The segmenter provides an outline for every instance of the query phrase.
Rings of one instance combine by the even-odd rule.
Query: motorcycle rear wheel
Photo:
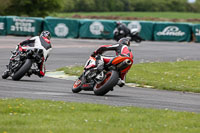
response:
[[[106,76],[104,80],[100,83],[96,83],[93,90],[95,95],[102,96],[109,92],[109,91],[114,89],[112,88],[117,84],[119,76],[118,72],[113,70],[109,71],[106,73]]]
[[[136,39],[135,42],[137,43],[139,43],[143,40],[139,39]]]
[[[27,59],[20,69],[16,72],[14,74],[12,77],[13,80],[20,80],[28,71],[31,67],[32,65],[32,63],[31,59]]]
[[[131,37],[131,41],[136,41],[134,42],[139,43],[143,40],[138,34],[136,35],[132,35]]]

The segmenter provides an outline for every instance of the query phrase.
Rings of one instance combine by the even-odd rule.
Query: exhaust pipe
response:
[[[123,61],[125,64],[130,65],[133,63],[128,59],[127,59]]]
[[[125,60],[119,64],[117,66],[118,69],[123,69],[132,64],[131,60],[127,59]]]

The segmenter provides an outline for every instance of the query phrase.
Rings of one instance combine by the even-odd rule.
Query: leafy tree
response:
[[[112,11],[180,11],[184,12],[189,11],[196,12],[200,12],[200,7],[199,9],[200,4],[200,0],[196,0],[196,3],[192,4],[187,3],[187,0],[63,0],[65,6],[63,7],[63,11],[72,12],[76,12],[76,11],[80,12],[84,12],[84,11],[88,12],[93,11],[105,11],[103,12]]]
[[[109,4],[112,5],[113,3],[114,7],[114,10],[111,11],[124,11],[124,2],[123,1],[115,0],[110,1],[112,0],[109,1],[113,2]]]
[[[48,13],[52,12],[59,11],[61,7],[61,0],[10,0],[11,3],[10,6],[7,7],[6,13],[10,15],[27,16],[31,16],[44,17],[48,15]]]
[[[74,0],[74,1],[76,4],[75,8],[74,6],[75,9],[73,10],[78,11],[87,11],[85,12],[90,11],[95,11],[95,1],[93,0]]]
[[[135,0],[122,0],[124,4],[124,11],[134,11],[134,5],[133,1]]]
[[[10,6],[11,3],[10,0],[0,0],[0,15],[5,15],[5,11],[8,6]]]
[[[200,5],[200,1],[198,0],[195,1],[197,2],[193,3],[187,3],[186,5],[187,11],[194,12],[200,12],[200,7],[199,9]]]
[[[187,3],[187,0],[0,0],[0,15],[10,15],[27,16],[31,16],[44,17],[53,12],[95,12],[122,11],[160,11],[158,12],[164,11],[193,12],[200,12],[200,0],[196,0],[196,3],[191,4]]]
[[[62,8],[63,10],[61,11],[68,12],[74,11],[76,5],[75,4],[74,0],[65,0],[61,1],[63,2],[62,6],[63,4]]]

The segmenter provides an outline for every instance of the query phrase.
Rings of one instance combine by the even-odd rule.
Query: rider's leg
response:
[[[38,75],[39,77],[43,77],[45,74],[45,69],[44,58],[41,63],[38,64],[39,71]]]
[[[96,64],[97,68],[96,66],[97,70],[102,71],[104,68],[104,61],[102,56],[98,56],[96,59]]]
[[[43,58],[42,62],[37,64],[38,65],[38,69],[33,69],[30,71],[34,74],[38,75],[39,77],[43,77],[45,74],[45,69],[44,60]]]
[[[121,87],[123,87],[125,84],[125,77],[127,72],[123,73],[122,74],[121,72],[120,77],[117,84],[118,85]]]

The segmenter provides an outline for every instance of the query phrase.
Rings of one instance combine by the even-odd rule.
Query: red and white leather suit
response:
[[[42,77],[43,76],[45,75],[45,63],[44,63],[47,59],[49,55],[51,50],[52,50],[52,46],[51,45],[50,40],[45,37],[36,36],[36,37],[31,38],[20,43],[19,44],[22,48],[28,46],[41,49],[43,50],[43,57],[42,62],[38,64],[38,67],[40,71],[39,71],[38,75]]]
[[[113,51],[113,50],[115,51],[117,56],[127,56],[133,59],[133,55],[130,48],[126,45],[122,44],[117,44],[113,45],[103,45],[98,48],[91,56],[95,56],[95,55],[104,53],[106,51]],[[101,56],[103,57],[104,64],[106,64],[112,60],[113,58],[114,57],[110,58],[112,57]],[[123,73],[122,74],[121,72],[120,77],[123,81],[125,78],[125,76],[127,72]]]

